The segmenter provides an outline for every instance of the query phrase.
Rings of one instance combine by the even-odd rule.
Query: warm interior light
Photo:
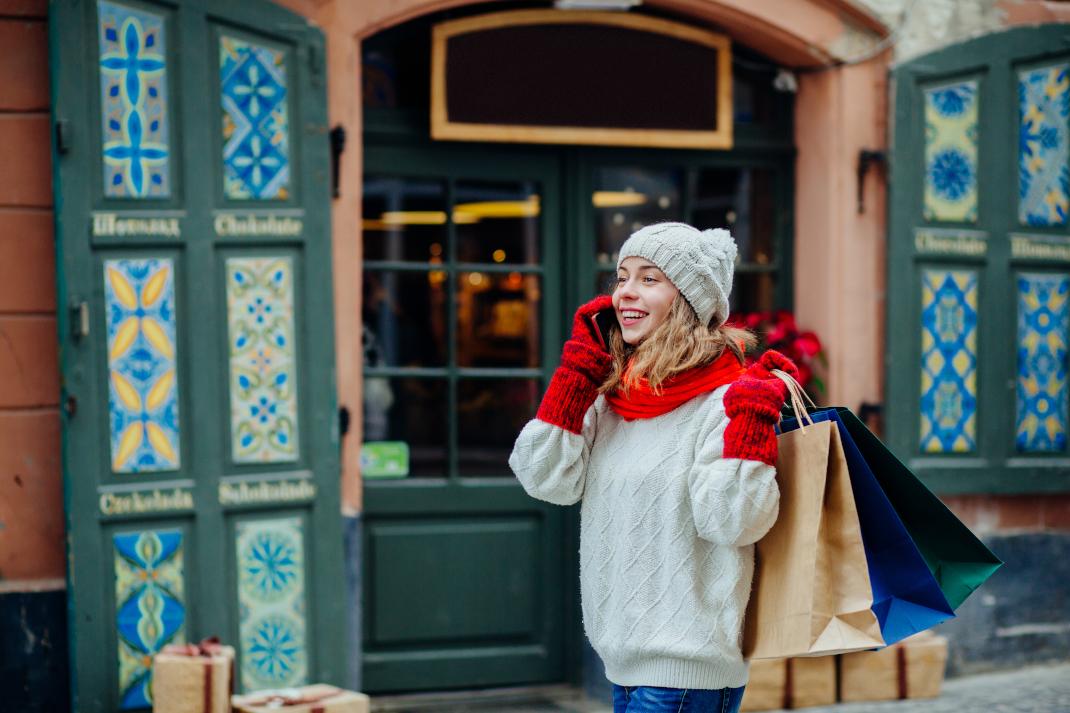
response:
[[[595,207],[600,208],[612,208],[634,206],[645,204],[649,198],[644,194],[632,191],[595,191],[592,195],[592,202]]]
[[[460,225],[477,223],[480,219],[480,216],[470,213],[461,211],[455,209],[453,213],[453,223]]]
[[[522,201],[492,201],[457,204],[454,209],[454,216],[455,222],[462,222],[457,218],[462,215],[477,220],[484,218],[518,218],[535,217],[540,214],[540,203],[538,195],[533,195]]]
[[[501,249],[496,249],[492,254],[493,261],[497,263],[501,263],[505,261],[506,257],[505,251]]]
[[[455,206],[452,216],[454,223],[460,225],[476,223],[485,218],[520,218],[535,217],[540,214],[539,195],[534,195],[523,201],[494,201],[459,204]],[[378,220],[371,219],[362,221],[362,225],[365,230],[383,230],[406,225],[445,225],[447,217],[445,211],[385,211]]]
[[[443,211],[388,211],[381,214],[380,220],[385,226],[408,225],[442,225],[446,223],[446,213]]]

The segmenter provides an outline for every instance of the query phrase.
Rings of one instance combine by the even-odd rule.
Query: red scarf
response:
[[[627,396],[616,390],[606,394],[606,400],[614,411],[627,421],[631,420],[656,417],[671,411],[692,398],[731,383],[744,373],[744,367],[731,351],[727,350],[717,359],[708,365],[694,368],[675,376],[662,384],[660,394],[654,392],[645,378],[630,388]]]

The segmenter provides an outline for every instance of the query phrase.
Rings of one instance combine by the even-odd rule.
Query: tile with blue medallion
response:
[[[289,196],[290,184],[288,105],[285,51],[224,35],[220,40],[220,58],[223,118],[224,195],[235,200],[285,199]]]
[[[922,270],[920,448],[925,453],[966,453],[976,450],[977,424],[977,376],[978,276],[975,270]]]
[[[1018,354],[1016,447],[1018,451],[1031,453],[1064,452],[1067,446],[1068,409],[1068,383],[1067,378],[1068,332],[1070,328],[1070,276],[1046,273],[1022,273],[1017,276],[1018,310]]]
[[[298,419],[292,258],[287,257],[250,257],[226,259],[226,282],[229,342],[232,458],[236,463],[293,462],[298,458]]]
[[[238,568],[238,588],[241,684],[244,691],[303,685],[307,682],[307,654],[305,595],[305,564],[302,520],[298,517],[240,522],[236,527],[236,548]]]
[[[1018,74],[1018,91],[1020,115],[1019,136],[1019,192],[1018,219],[1023,224],[1034,226],[1065,226],[1070,205],[1070,166],[1068,162],[1068,128],[1070,120],[1070,65],[1059,65],[1023,71]]]
[[[180,464],[178,386],[176,359],[176,322],[173,260],[167,258],[108,260],[104,262],[104,278],[109,382],[109,409],[112,470],[117,473],[135,473],[178,469]]]
[[[104,192],[108,198],[167,198],[170,194],[170,140],[169,136],[166,40],[166,21],[163,16],[115,3],[102,1],[98,3],[99,65],[102,119]]]
[[[150,530],[113,535],[120,709],[152,707],[152,657],[168,643],[184,643],[186,610],[184,588],[183,533],[179,530]]]
[[[978,83],[974,80],[925,90],[925,166],[923,215],[927,221],[975,222],[977,218],[978,114]]]

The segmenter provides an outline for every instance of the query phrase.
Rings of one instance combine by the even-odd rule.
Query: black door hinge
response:
[[[339,428],[340,434],[343,438],[349,431],[351,418],[349,410],[345,405],[339,407],[338,417],[339,415]]]
[[[332,197],[337,199],[340,195],[340,162],[341,156],[344,151],[346,139],[346,133],[343,126],[338,125],[330,130],[329,135],[331,155],[331,175]]]
[[[877,150],[860,149],[858,157],[857,170],[857,212],[860,214],[864,213],[864,179],[871,165],[876,165],[882,167],[886,167],[886,152]]]
[[[71,145],[71,129],[70,122],[65,119],[60,119],[55,122],[54,128],[56,149],[59,154],[65,154],[69,152]]]

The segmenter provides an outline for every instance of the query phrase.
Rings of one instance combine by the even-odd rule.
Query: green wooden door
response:
[[[562,339],[558,161],[551,152],[429,145],[416,147],[365,146],[363,279],[365,492],[363,683],[370,693],[560,682],[578,666],[578,641],[565,642],[575,628],[576,579],[571,511],[529,498],[506,464],[517,432],[533,416]],[[371,455],[385,441],[409,453],[407,469],[377,468]]]
[[[895,102],[888,259],[887,435],[890,446],[939,492],[1044,492],[1070,488],[1068,452],[1067,342],[1070,325],[1070,210],[1070,55],[1065,24],[1011,30],[966,42],[908,62],[894,70]]]
[[[70,627],[75,711],[134,709],[152,705],[151,656],[164,645],[217,634],[238,650],[239,691],[344,679],[343,584],[333,357],[327,128],[322,34],[300,18],[263,0],[155,2],[52,2],[50,7],[56,209]]]

